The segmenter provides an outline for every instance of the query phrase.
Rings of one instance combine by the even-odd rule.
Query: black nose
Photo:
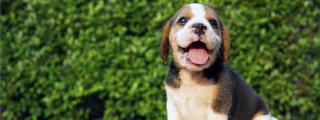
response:
[[[195,28],[194,33],[198,35],[203,35],[205,32],[207,28],[204,24],[200,23],[196,23],[192,25],[192,28]]]

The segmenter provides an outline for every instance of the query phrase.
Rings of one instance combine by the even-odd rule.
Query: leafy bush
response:
[[[1,71],[0,94],[0,118],[7,119],[106,119],[110,120],[127,119],[153,119],[162,120],[166,118],[165,103],[165,92],[163,88],[163,81],[167,69],[160,59],[159,54],[159,46],[162,27],[167,19],[184,4],[191,1],[152,1],[142,0],[124,1],[108,0],[88,1],[84,0],[70,1],[38,0],[25,0],[21,1],[1,0]],[[319,24],[320,18],[319,1],[312,0],[306,1],[285,0],[281,1],[244,1],[240,0],[228,1],[214,1],[204,0],[199,2],[206,4],[215,8],[229,29],[231,42],[231,57],[229,62],[230,66],[238,71],[246,80],[268,103],[273,115],[281,119],[319,119],[320,105],[320,60],[320,28]]]

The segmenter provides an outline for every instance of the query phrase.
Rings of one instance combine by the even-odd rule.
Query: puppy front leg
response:
[[[180,114],[178,112],[174,104],[171,100],[167,100],[167,120],[181,120]]]

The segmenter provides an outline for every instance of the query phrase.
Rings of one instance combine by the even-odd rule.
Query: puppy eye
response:
[[[210,25],[215,29],[219,28],[218,27],[218,22],[214,19],[210,19],[212,20],[209,20]]]
[[[177,23],[181,25],[185,25],[188,21],[189,20],[185,17],[181,17],[178,21]]]

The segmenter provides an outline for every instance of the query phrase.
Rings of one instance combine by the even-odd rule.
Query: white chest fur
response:
[[[181,83],[179,87],[180,88],[174,88],[167,86],[166,87],[167,99],[168,119],[175,120],[227,120],[227,115],[220,114],[216,113],[212,110],[212,102],[213,102],[218,90],[216,85],[205,80],[195,75],[190,74],[185,71],[181,71],[180,74]]]

